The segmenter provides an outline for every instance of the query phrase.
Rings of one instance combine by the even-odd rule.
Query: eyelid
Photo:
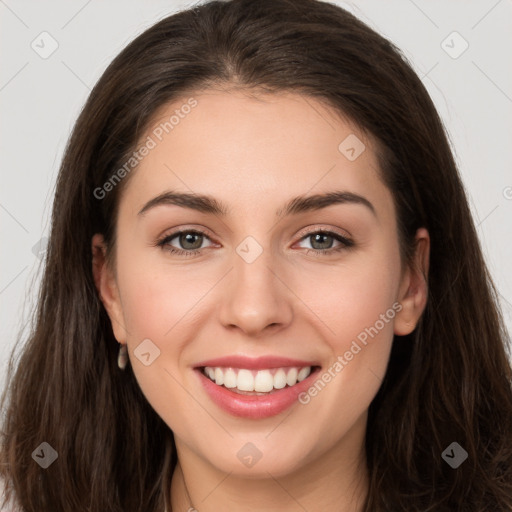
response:
[[[306,236],[310,234],[314,234],[320,232],[330,232],[338,235],[343,238],[351,239],[352,235],[347,231],[342,231],[335,228],[319,224],[308,226],[302,229],[296,236],[299,237],[299,241]],[[212,241],[212,235],[207,229],[194,227],[184,226],[185,227],[180,227],[176,230],[166,234],[166,232],[157,238],[158,242],[169,238],[173,238],[185,232],[195,232],[204,235]]]
[[[170,237],[174,237],[178,235],[183,233],[194,232],[199,233],[208,237],[209,238],[214,238],[212,234],[208,229],[202,227],[198,227],[186,225],[185,226],[181,226],[174,228],[170,228],[163,231],[161,235],[157,236],[157,240],[162,240]]]
[[[212,238],[208,230],[202,228],[190,227],[185,226],[177,229],[168,233],[164,232],[164,234],[158,237],[154,245],[165,245],[169,241],[175,238],[184,233],[193,233],[202,235],[207,238],[212,242],[212,245],[216,245]],[[192,250],[191,252],[197,252],[204,249],[204,248]],[[174,248],[177,250],[187,251],[184,249],[180,249]]]
[[[301,232],[299,239],[295,244],[299,244],[316,234],[322,234],[332,238],[337,241],[339,245],[325,250],[304,248],[307,255],[311,254],[317,257],[325,257],[334,256],[344,251],[352,249],[356,244],[351,235],[347,236],[341,233],[336,229],[315,226],[317,227],[307,228]]]
[[[177,229],[169,234],[165,234],[159,237],[154,245],[166,249],[170,252],[180,255],[189,254],[197,255],[201,254],[203,250],[216,245],[207,229],[194,227],[185,226]],[[323,254],[328,255],[336,252],[344,248],[348,249],[354,245],[352,235],[342,233],[338,228],[334,228],[323,225],[316,224],[305,227],[298,233],[298,239],[294,244],[301,242],[309,236],[315,234],[322,233],[335,238],[339,237],[338,241],[341,246],[337,248],[330,248],[324,251],[320,250],[306,248],[306,253],[312,252],[319,255]],[[191,250],[176,248],[168,243],[173,239],[184,233],[192,233],[199,234],[210,240],[211,246]]]
[[[301,239],[305,236],[319,232],[323,232],[332,233],[346,239],[352,239],[352,235],[348,231],[321,224],[314,224],[316,225],[311,225],[304,228],[299,232],[297,236]]]

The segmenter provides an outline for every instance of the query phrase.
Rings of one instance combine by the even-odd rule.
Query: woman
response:
[[[59,173],[46,264],[35,327],[11,382],[3,428],[2,475],[24,511],[326,510],[349,511],[504,511],[512,508],[512,372],[507,356],[507,336],[462,185],[441,122],[421,81],[391,43],[338,6],[314,1],[236,1],[207,3],[164,19],[134,40],[111,64],[94,88],[75,126]]]

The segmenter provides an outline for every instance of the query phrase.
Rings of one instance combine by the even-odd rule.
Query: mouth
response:
[[[243,368],[232,368],[205,366],[207,367],[199,367],[203,374],[218,386],[221,386],[237,394],[253,396],[265,396],[286,388],[290,388],[303,381],[312,373],[319,370],[320,366],[288,367],[271,368],[259,370],[254,370]]]
[[[304,361],[264,358],[257,360],[249,360],[245,358],[230,358],[228,359],[210,361],[205,364],[198,365],[194,369],[206,394],[212,402],[225,411],[234,416],[252,419],[264,419],[279,414],[298,402],[298,396],[310,387],[321,369],[318,364],[309,364]]]

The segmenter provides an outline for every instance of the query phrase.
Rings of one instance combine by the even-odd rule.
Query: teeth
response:
[[[300,382],[309,376],[311,369],[310,367],[305,367],[307,368],[302,368],[298,373],[297,380]]]
[[[267,369],[262,371],[258,371],[255,378],[254,383],[254,390],[258,392],[268,392],[272,390],[274,386],[274,380],[271,374]]]
[[[298,372],[297,368],[293,368],[288,371],[288,373],[286,378],[288,386],[293,386],[297,381]]]
[[[241,369],[238,373],[237,380],[237,388],[242,391],[254,391],[254,378],[251,371],[245,369]]]
[[[220,369],[222,368],[215,368],[215,381],[217,385],[222,385],[224,380],[224,375],[222,370]]]
[[[224,374],[224,386],[228,388],[233,388],[237,387],[237,376],[233,369],[229,368]]]
[[[244,369],[214,367],[204,367],[203,373],[218,385],[223,385],[228,388],[246,392],[258,392],[263,393],[272,391],[274,389],[282,389],[287,386],[292,386],[308,377],[311,372],[311,367],[296,368],[298,367],[258,370],[260,371]]]
[[[287,384],[287,377],[285,372],[283,369],[279,369],[274,376],[274,388],[279,389],[280,389],[284,388]]]

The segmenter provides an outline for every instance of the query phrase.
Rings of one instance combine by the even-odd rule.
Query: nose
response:
[[[281,275],[269,249],[265,249],[255,260],[250,263],[236,253],[233,256],[233,270],[228,274],[225,286],[222,291],[222,305],[220,309],[220,321],[227,328],[233,330],[238,329],[248,336],[257,337],[266,335],[271,331],[276,331],[282,329],[290,323],[293,316],[293,308],[292,303],[293,295],[285,275]]]

